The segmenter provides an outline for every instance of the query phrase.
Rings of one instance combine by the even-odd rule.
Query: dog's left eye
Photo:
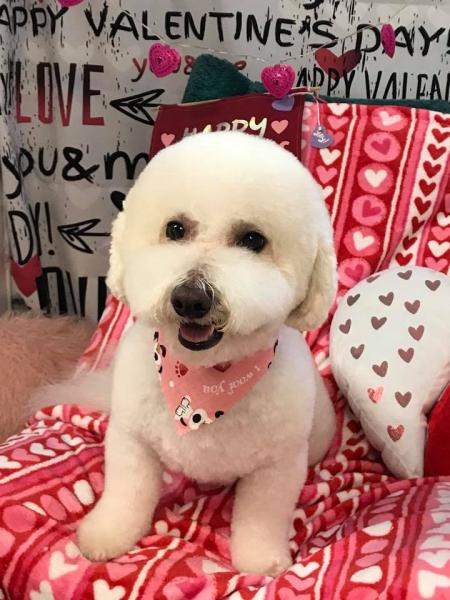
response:
[[[184,238],[185,234],[185,228],[183,224],[178,221],[170,221],[166,227],[166,237],[172,241],[176,241]]]
[[[240,237],[237,243],[238,246],[244,247],[256,253],[261,252],[266,245],[267,241],[265,237],[261,234],[255,231],[250,231],[245,233],[242,237]]]

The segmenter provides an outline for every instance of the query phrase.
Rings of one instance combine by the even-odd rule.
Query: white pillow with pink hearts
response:
[[[348,400],[372,445],[381,452],[384,462],[394,475],[403,478],[422,476],[427,426],[426,416],[450,380],[450,278],[430,269],[418,267],[383,270],[360,282],[341,299],[332,323],[330,335],[330,359],[334,376],[342,392]]]

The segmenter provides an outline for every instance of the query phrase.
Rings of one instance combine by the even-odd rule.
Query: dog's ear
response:
[[[122,248],[126,214],[122,211],[117,216],[112,225],[111,235],[110,256],[109,270],[107,276],[107,284],[112,294],[121,301],[126,301],[125,296],[123,282],[123,269]]]
[[[333,243],[330,237],[320,239],[318,248],[305,297],[301,303],[292,311],[288,318],[287,323],[290,326],[301,331],[310,331],[320,326],[325,320],[327,316],[335,297],[337,289],[337,281],[336,258]]]

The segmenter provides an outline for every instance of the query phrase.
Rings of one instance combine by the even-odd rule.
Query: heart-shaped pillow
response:
[[[347,398],[372,445],[381,451],[384,462],[395,476],[405,478],[422,476],[427,425],[426,416],[450,380],[450,278],[430,269],[418,267],[385,270],[360,282],[341,299],[332,323],[330,335],[330,357],[333,373],[342,392]]]

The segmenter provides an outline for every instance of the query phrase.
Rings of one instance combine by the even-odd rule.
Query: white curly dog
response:
[[[294,508],[305,481],[308,466],[324,458],[335,432],[335,412],[301,332],[318,327],[325,319],[336,293],[336,265],[330,221],[319,186],[294,155],[272,142],[242,133],[221,132],[193,135],[159,152],[139,176],[113,226],[108,284],[114,294],[128,304],[136,320],[121,341],[111,370],[93,373],[44,391],[36,403],[85,402],[111,411],[105,444],[105,489],[97,505],[82,521],[77,535],[82,554],[93,560],[111,559],[129,551],[148,531],[160,496],[163,465],[199,482],[230,483],[238,479],[231,530],[231,554],[234,567],[245,572],[277,575],[290,565],[289,535]],[[164,332],[165,351],[192,368],[234,363],[279,343],[269,370],[227,414],[180,436],[161,389],[159,360],[154,360],[154,330]]]

